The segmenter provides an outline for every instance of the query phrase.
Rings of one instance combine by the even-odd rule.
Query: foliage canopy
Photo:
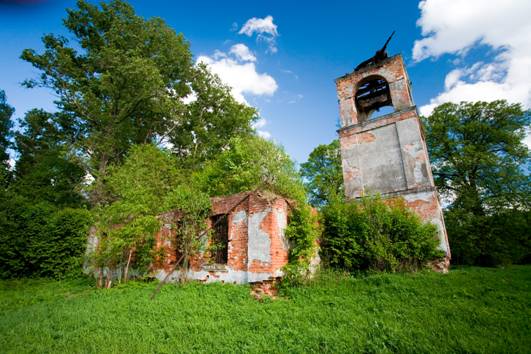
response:
[[[445,218],[454,263],[489,265],[524,262],[531,258],[531,244],[528,230],[531,226],[529,222],[531,187],[529,172],[530,157],[528,148],[522,142],[529,127],[531,116],[529,111],[523,111],[519,104],[510,104],[505,101],[458,103],[446,103],[436,108],[430,116],[423,119],[435,182],[439,190],[447,200],[448,206]]]
[[[317,207],[323,206],[334,199],[343,197],[343,180],[340,151],[339,145],[339,141],[336,139],[329,144],[317,146],[311,153],[307,162],[301,164],[301,174],[305,181],[305,184],[308,191],[310,203]]]
[[[174,145],[175,152],[193,166],[212,156],[233,135],[250,133],[255,110],[234,101],[227,87],[203,67],[193,65],[190,49],[182,34],[177,34],[159,18],[145,20],[135,14],[133,8],[124,1],[116,0],[97,6],[83,0],[78,0],[77,9],[70,9],[63,23],[74,39],[74,44],[64,37],[50,34],[43,37],[44,49],[43,54],[27,48],[21,56],[42,72],[39,79],[25,81],[27,87],[42,86],[50,88],[58,95],[57,105],[62,113],[61,119],[55,119],[64,133],[70,135],[72,144],[68,147],[83,157],[85,170],[96,179],[90,195],[93,206],[109,202],[109,194],[104,183],[108,166],[121,161],[131,146],[136,144],[170,142]],[[185,99],[194,96],[195,100],[186,105]]]
[[[415,270],[423,267],[430,261],[442,256],[442,252],[437,250],[438,242],[436,227],[432,224],[422,222],[420,217],[407,208],[402,200],[384,202],[376,197],[364,198],[361,202],[346,202],[336,201],[326,206],[323,210],[323,219],[322,252],[325,262],[332,267],[352,272],[357,271],[375,270],[384,271]]]
[[[440,192],[454,200],[451,205],[478,214],[486,214],[496,209],[513,208],[529,208],[531,185],[525,166],[529,163],[529,151],[523,142],[531,117],[530,112],[522,111],[520,104],[510,104],[505,101],[462,103],[445,103],[436,108],[430,116],[424,119],[424,123],[435,182]]]

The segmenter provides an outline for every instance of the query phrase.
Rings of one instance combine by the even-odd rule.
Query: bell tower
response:
[[[374,57],[361,63],[353,72],[336,79],[337,92],[339,101],[340,123],[339,135],[345,191],[347,199],[354,199],[373,194],[380,194],[384,199],[402,197],[408,206],[424,220],[434,224],[438,227],[439,246],[446,254],[445,259],[433,266],[441,271],[446,271],[449,265],[450,251],[441,206],[432,176],[426,144],[417,110],[412,98],[410,83],[401,55],[387,57],[384,46]],[[376,114],[383,108],[392,113],[381,115]]]

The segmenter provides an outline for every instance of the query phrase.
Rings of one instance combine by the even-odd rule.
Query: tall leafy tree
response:
[[[504,263],[521,262],[531,259],[531,241],[529,237],[531,184],[529,177],[529,149],[522,143],[530,123],[530,111],[523,111],[519,104],[510,104],[502,100],[491,102],[459,103],[447,103],[437,107],[429,117],[423,119],[435,183],[440,191],[449,201],[445,219],[454,262],[468,264],[491,265]]]
[[[252,132],[251,123],[257,117],[255,109],[237,102],[230,93],[230,89],[222,83],[218,77],[209,72],[205,66],[201,64],[194,68],[194,76],[191,83],[191,102],[186,105],[180,124],[168,133],[168,139],[172,144],[174,152],[181,158],[188,168],[199,168],[205,161],[215,158],[221,151],[229,146],[230,137],[248,135]]]
[[[63,118],[61,113],[49,113],[42,110],[35,109],[26,113],[25,117],[20,122],[20,130],[15,135],[16,148],[19,156],[16,166],[14,188],[18,194],[34,200],[45,201],[52,204],[56,207],[77,207],[85,203],[80,191],[85,175],[78,157],[68,147],[64,132],[58,122]]]
[[[453,199],[453,205],[479,215],[487,213],[493,209],[512,207],[529,207],[530,185],[528,172],[529,162],[529,151],[523,140],[530,123],[530,111],[523,111],[519,104],[510,104],[502,100],[492,102],[456,103],[446,103],[436,108],[430,116],[424,119],[424,123],[435,182],[439,191]]]
[[[96,179],[90,194],[92,205],[109,203],[110,194],[105,183],[109,165],[121,161],[130,147],[135,144],[155,142],[169,142],[174,144],[175,151],[193,165],[218,150],[235,134],[251,132],[250,124],[255,115],[255,110],[237,103],[218,79],[203,68],[194,66],[189,46],[182,34],[177,34],[159,18],[144,19],[136,15],[132,7],[122,0],[116,0],[97,6],[83,0],[78,0],[77,9],[70,9],[64,23],[65,27],[72,34],[73,44],[64,37],[50,34],[43,37],[44,50],[41,54],[27,48],[22,54],[22,58],[41,70],[40,78],[24,82],[28,87],[41,86],[51,88],[58,96],[57,104],[63,114],[62,129],[73,136],[73,150],[85,158],[87,171]],[[197,99],[187,104],[194,95]]]
[[[190,92],[187,83],[191,73],[192,63],[188,44],[181,34],[177,34],[158,18],[145,20],[137,16],[131,6],[120,0],[104,3],[100,7],[81,0],[77,4],[78,8],[67,10],[68,15],[64,21],[64,26],[73,35],[74,44],[64,37],[51,34],[43,36],[44,52],[39,54],[30,49],[24,50],[21,57],[42,71],[39,79],[25,81],[27,87],[42,86],[53,89],[58,96],[57,106],[71,119],[63,121],[65,129],[75,133],[76,149],[88,157],[88,170],[98,181],[106,175],[109,164],[121,160],[131,144],[149,142],[159,134],[163,134],[174,123],[172,119],[184,108],[180,99]],[[91,196],[95,204],[105,201],[106,197],[102,188],[95,188]]]
[[[215,159],[211,161],[200,171],[196,175],[197,181],[211,195],[225,195],[257,189],[268,190],[303,203],[306,201],[306,193],[300,177],[293,162],[282,148],[267,140],[257,136],[250,136],[245,138],[238,137],[231,139],[227,148]]]
[[[20,122],[19,128],[15,134],[15,148],[18,154],[18,158],[12,180],[7,189],[0,191],[0,277],[45,276],[61,277],[74,273],[79,273],[81,268],[81,257],[86,246],[86,234],[90,220],[88,212],[80,207],[84,204],[84,199],[80,193],[79,186],[84,176],[84,171],[65,147],[63,133],[56,122],[58,114],[53,114],[40,110],[30,110]]]
[[[14,108],[10,106],[7,102],[6,96],[4,91],[0,89],[0,186],[4,185],[8,180],[10,172],[9,163],[9,158],[8,149],[10,145],[10,141],[9,139],[12,135],[12,124],[11,117],[14,112]]]
[[[309,194],[309,199],[311,204],[317,207],[322,206],[326,204],[335,198],[342,198],[343,194],[343,180],[339,142],[337,139],[328,144],[318,145],[311,153],[307,162],[301,164],[301,174],[305,181],[305,184]]]

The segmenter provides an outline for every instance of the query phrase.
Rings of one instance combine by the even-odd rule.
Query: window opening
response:
[[[212,227],[212,232],[213,230],[211,241],[212,241],[213,251],[212,255],[215,263],[218,264],[226,264],[228,259],[228,214],[219,214],[211,217]]]
[[[373,115],[374,112],[379,112],[381,107],[392,106],[392,101],[389,86],[387,82],[384,78],[377,76],[373,76],[366,79],[359,87],[355,95],[356,106],[359,114],[363,121],[371,118],[375,118],[384,114]],[[388,114],[388,108],[385,114]],[[392,112],[394,112],[393,108]]]

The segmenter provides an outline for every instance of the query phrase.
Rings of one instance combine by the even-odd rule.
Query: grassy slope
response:
[[[96,290],[81,282],[61,282],[38,280],[0,282],[0,352],[185,352],[192,351],[217,352],[383,352],[387,351],[410,352],[531,352],[531,266],[517,266],[506,269],[485,269],[473,268],[454,270],[448,275],[429,273],[376,275],[365,278],[355,278],[326,274],[309,286],[291,289],[286,299],[260,302],[251,299],[248,287],[220,284],[206,285],[166,286],[154,302],[147,299],[155,284],[131,283],[127,286],[106,290]]]

